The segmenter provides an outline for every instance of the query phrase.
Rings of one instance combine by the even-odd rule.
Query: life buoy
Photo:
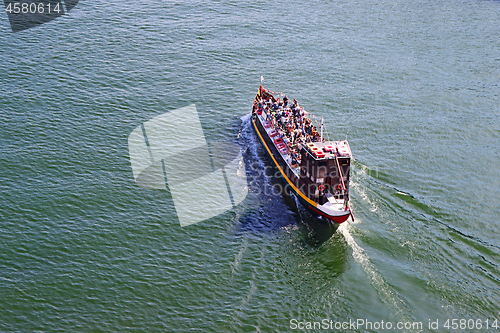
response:
[[[319,191],[323,191],[325,188],[325,186],[323,185],[321,185],[318,187]]]
[[[337,190],[342,190],[342,188],[343,188],[341,184],[338,184],[336,187]]]

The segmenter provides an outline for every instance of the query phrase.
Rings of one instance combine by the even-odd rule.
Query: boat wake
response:
[[[406,313],[407,308],[404,302],[386,281],[383,276],[379,273],[362,247],[356,242],[351,233],[352,227],[349,223],[344,223],[337,229],[344,237],[349,246],[352,250],[353,257],[358,262],[369,278],[372,285],[377,291],[381,297],[382,301],[388,305],[391,309],[395,318],[401,321],[410,321],[411,319]]]

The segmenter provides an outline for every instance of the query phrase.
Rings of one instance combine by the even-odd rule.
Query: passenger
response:
[[[296,167],[298,164],[296,157],[292,154],[291,161],[291,163],[292,167]]]
[[[312,123],[312,120],[307,117],[308,113],[303,108],[299,106],[298,102],[294,99],[292,104],[286,95],[282,100],[279,98],[275,99],[274,96],[266,93],[254,105],[254,110],[258,109],[263,111],[263,117],[271,122],[271,127],[279,133],[279,134],[289,146],[302,144],[304,143],[321,141],[316,128]],[[300,147],[296,154],[300,160]],[[292,149],[297,149],[296,146]]]

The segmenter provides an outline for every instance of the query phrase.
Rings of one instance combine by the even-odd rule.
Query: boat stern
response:
[[[342,223],[346,221],[349,217],[351,213],[350,207],[346,204],[344,200],[330,200],[322,205],[317,205],[316,209],[318,214],[337,223]]]

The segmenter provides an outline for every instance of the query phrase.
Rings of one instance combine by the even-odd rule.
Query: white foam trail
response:
[[[241,243],[240,251],[238,253],[235,257],[234,261],[231,264],[232,275],[234,276],[239,267],[240,263],[244,253],[245,253],[248,248],[248,242],[247,238],[243,238],[242,242]]]
[[[347,223],[343,223],[338,229],[342,234],[353,251],[353,257],[361,266],[370,279],[373,286],[379,293],[383,302],[389,305],[394,312],[394,317],[400,317],[402,321],[408,321],[412,320],[405,314],[404,310],[406,306],[395,291],[388,285],[384,278],[376,269],[362,247],[357,244],[350,232],[351,225]]]
[[[378,206],[373,202],[370,199],[366,190],[366,188],[362,187],[362,182],[360,181],[365,180],[366,176],[367,178],[366,168],[362,168],[361,170],[356,172],[356,177],[354,178],[359,178],[360,182],[357,182],[353,179],[351,179],[350,184],[351,188],[355,190],[361,197],[361,198],[369,204],[371,213],[372,212],[374,212],[378,210]]]
[[[241,117],[239,118],[243,121],[241,122],[247,123],[248,121],[251,117],[251,113],[247,113],[249,114],[244,115]]]

